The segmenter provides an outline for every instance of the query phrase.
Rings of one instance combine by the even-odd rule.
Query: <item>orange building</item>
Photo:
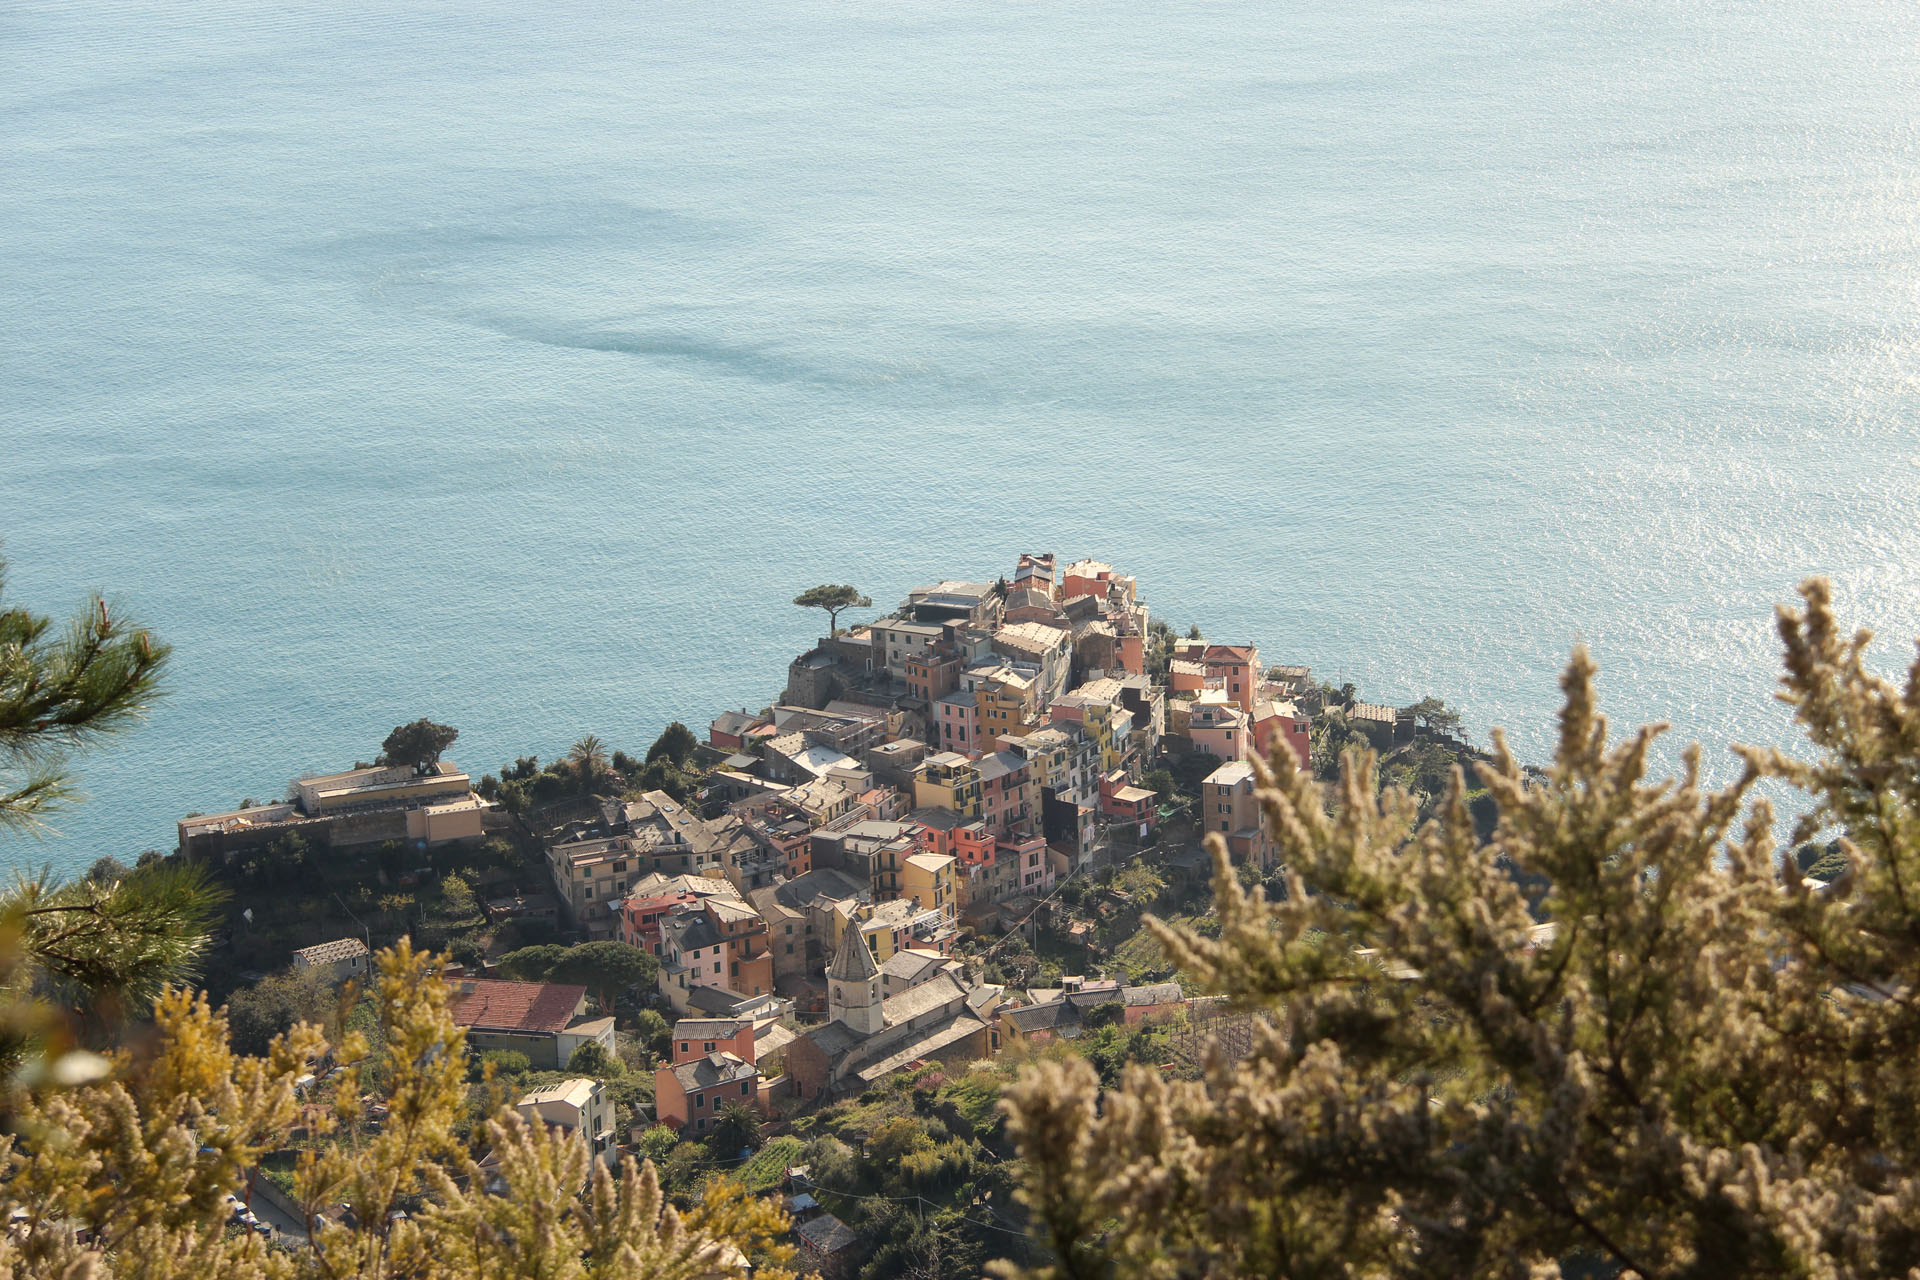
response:
[[[1085,558],[1068,565],[1064,571],[1060,595],[1062,599],[1069,600],[1082,595],[1092,595],[1102,599],[1106,598],[1109,582],[1114,578],[1114,568],[1109,564]]]
[[[1293,752],[1301,769],[1310,768],[1310,722],[1291,701],[1273,702],[1263,700],[1255,703],[1253,714],[1254,747],[1262,758],[1268,758],[1276,741],[1284,741]]]
[[[755,1026],[751,1019],[728,1019],[684,1018],[674,1023],[672,1043],[669,1048],[669,1065],[675,1065],[717,1052],[727,1052],[747,1062],[757,1062],[755,1043]]]
[[[761,1075],[755,1063],[729,1052],[717,1050],[658,1068],[655,1074],[656,1115],[658,1122],[690,1135],[705,1133],[717,1123],[726,1104],[741,1101],[765,1113],[768,1103],[761,1089]]]
[[[905,680],[910,695],[932,703],[956,689],[964,663],[958,655],[938,650],[911,656],[904,660]]]
[[[1169,664],[1169,691],[1174,694],[1186,693],[1197,695],[1205,688],[1205,666],[1198,661],[1188,658],[1174,657]]]

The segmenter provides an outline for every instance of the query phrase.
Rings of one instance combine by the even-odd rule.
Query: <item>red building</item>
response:
[[[1115,820],[1135,824],[1141,836],[1150,832],[1156,819],[1156,793],[1151,790],[1131,785],[1124,771],[1116,770],[1101,777],[1100,806],[1102,814]]]
[[[690,892],[675,892],[651,897],[627,899],[622,903],[618,929],[619,939],[658,957],[663,954],[661,924],[677,907],[699,902],[698,896]]]

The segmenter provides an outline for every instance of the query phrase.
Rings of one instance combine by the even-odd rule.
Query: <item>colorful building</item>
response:
[[[1200,660],[1209,676],[1219,678],[1229,699],[1245,711],[1250,712],[1257,693],[1261,675],[1258,649],[1252,645],[1209,644],[1200,653]]]
[[[958,654],[942,649],[934,649],[907,657],[904,661],[905,679],[909,695],[931,704],[957,688],[963,663]]]
[[[683,1018],[674,1023],[669,1051],[669,1064],[674,1065],[694,1060],[716,1052],[727,1052],[747,1062],[757,1062],[755,1022],[749,1018],[710,1019],[706,1018]]]
[[[1276,742],[1284,742],[1293,753],[1301,769],[1310,769],[1310,720],[1290,701],[1261,701],[1255,703],[1252,722],[1255,749],[1261,758],[1269,758]]]
[[[914,803],[916,808],[943,808],[963,816],[977,819],[982,817],[980,769],[966,757],[955,752],[943,752],[927,758],[916,773],[914,781]]]
[[[641,897],[629,897],[619,904],[618,939],[658,957],[663,954],[661,929],[663,922],[679,908],[698,902],[700,897],[688,891],[678,891]]]
[[[932,745],[940,751],[973,754],[981,749],[981,735],[979,701],[977,693],[956,689],[931,702],[929,728]]]
[[[1078,724],[1093,741],[1098,751],[1097,769],[1103,774],[1122,766],[1126,760],[1131,743],[1128,736],[1132,722],[1131,713],[1117,702],[1076,692],[1055,699],[1049,708],[1049,719],[1056,724]]]
[[[693,991],[699,987],[715,988],[742,996],[766,995],[773,992],[774,964],[766,922],[757,909],[738,900],[714,898],[695,906],[679,908],[661,923],[662,949],[658,988],[674,1010],[682,1015],[691,1011]]]
[[[1204,830],[1221,836],[1235,860],[1265,868],[1271,865],[1274,852],[1255,790],[1255,777],[1252,765],[1244,761],[1233,761],[1222,765],[1203,780],[1201,787],[1200,824]]]
[[[928,852],[911,855],[903,863],[899,895],[923,910],[939,910],[949,923],[957,916],[956,857]]]
[[[1220,694],[1209,691],[1191,706],[1188,732],[1196,750],[1210,753],[1223,761],[1248,760],[1255,746],[1250,716]]]
[[[1039,789],[1027,759],[1013,751],[998,751],[980,758],[976,765],[981,788],[981,817],[990,830],[998,834],[1024,824],[1038,825],[1041,819]]]
[[[743,1103],[765,1113],[768,1105],[761,1091],[761,1075],[755,1063],[728,1052],[716,1052],[658,1068],[655,1074],[656,1117],[659,1123],[679,1130],[683,1135],[694,1136],[705,1133],[718,1122],[726,1104]]]
[[[1038,700],[1035,680],[1003,666],[977,680],[975,688],[978,733],[976,750],[985,750],[989,744],[1006,737],[1024,736],[1034,728],[1038,709]]]
[[[1149,834],[1155,824],[1157,795],[1154,791],[1130,784],[1124,771],[1117,770],[1102,778],[1100,797],[1100,812],[1111,820],[1132,824],[1141,838]]]

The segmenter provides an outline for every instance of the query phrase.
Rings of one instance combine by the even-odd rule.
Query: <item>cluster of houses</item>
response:
[[[780,701],[759,712],[725,712],[710,723],[702,791],[684,802],[662,791],[573,805],[564,820],[537,827],[553,892],[487,902],[490,916],[548,919],[592,940],[621,939],[659,959],[658,998],[672,1011],[672,1043],[655,1076],[655,1122],[700,1138],[736,1103],[768,1113],[776,1099],[828,1100],[923,1062],[968,1062],[995,1056],[1010,1043],[1074,1038],[1095,1027],[1167,1018],[1191,1006],[1178,984],[1064,977],[1058,987],[1015,990],[993,983],[953,945],[960,934],[1001,935],[1042,914],[1061,879],[1082,872],[1105,846],[1145,842],[1164,815],[1143,776],[1171,756],[1209,760],[1191,816],[1200,832],[1221,834],[1235,859],[1266,867],[1274,855],[1255,796],[1253,758],[1283,746],[1308,764],[1310,723],[1324,696],[1305,667],[1264,667],[1255,646],[1156,635],[1135,578],[1100,562],[1029,553],[993,584],[949,580],[916,589],[888,616],[829,635],[791,661]],[[367,767],[295,781],[287,800],[180,821],[181,852],[221,860],[294,834],[325,850],[403,841],[412,848],[478,840],[498,817],[457,767],[440,761],[420,767]],[[518,1051],[533,1068],[563,1070],[584,1045],[615,1050],[614,1018],[590,1011],[584,986],[471,978],[455,966],[452,1013],[474,1049]],[[615,1112],[602,1084],[581,1075],[529,1092],[517,1104],[527,1119],[580,1133],[600,1160],[618,1160]],[[299,950],[293,964],[337,981],[369,975],[368,945],[351,937]],[[803,1193],[794,1197],[799,1239],[818,1260],[831,1261],[853,1236]],[[1348,699],[1344,719],[1381,745],[1412,734],[1411,713]]]
[[[1316,690],[1305,667],[1263,668],[1255,646],[1166,637],[1159,648],[1136,579],[1101,562],[1027,553],[995,583],[946,580],[916,589],[888,616],[828,635],[791,662],[780,701],[760,712],[725,712],[710,723],[704,790],[684,803],[661,791],[581,805],[541,833],[557,922],[593,939],[622,939],[659,958],[659,994],[678,1020],[673,1049],[656,1080],[660,1119],[698,1135],[734,1100],[764,1107],[779,1090],[809,1100],[860,1087],[914,1061],[987,1058],[1011,1038],[1071,1033],[1096,995],[1118,1000],[1130,1020],[1177,998],[1177,991],[1088,988],[1008,994],[953,954],[961,930],[989,936],[1020,925],[1108,842],[1139,843],[1160,822],[1159,797],[1141,781],[1167,754],[1203,753],[1219,762],[1200,786],[1197,824],[1224,837],[1237,858],[1265,865],[1272,855],[1253,793],[1252,757],[1284,742],[1305,764]],[[366,768],[299,781],[288,801],[182,821],[182,851],[221,857],[292,830],[334,847],[401,838],[417,846],[477,838],[488,806],[452,764],[417,769]],[[580,987],[473,979],[462,981],[455,1010],[476,1048],[515,1048],[537,1066],[561,1067],[583,1042],[612,1043],[611,1020],[587,1018]],[[365,964],[364,949],[337,942],[300,962],[340,969]],[[566,1096],[527,1101],[543,1114],[572,1105]],[[542,909],[533,899],[501,907],[507,915]]]
[[[1251,757],[1283,741],[1306,762],[1309,720],[1294,696],[1311,687],[1306,668],[1264,670],[1256,647],[1176,639],[1150,671],[1152,627],[1135,579],[1102,562],[1029,554],[994,584],[948,580],[914,590],[890,615],[828,636],[792,661],[781,700],[761,712],[725,712],[710,724],[707,743],[719,759],[699,797],[685,804],[660,791],[603,803],[546,833],[546,863],[565,922],[592,938],[620,938],[660,959],[659,992],[683,1028],[657,1082],[661,1119],[697,1134],[718,1119],[717,1107],[783,1090],[808,1100],[863,1086],[911,1062],[992,1057],[1008,1037],[1073,1027],[1085,992],[1009,996],[952,955],[961,929],[988,936],[1018,925],[1118,832],[1137,843],[1159,822],[1158,796],[1140,782],[1168,751],[1208,753],[1220,762],[1201,787],[1200,825],[1225,836],[1237,857],[1265,864],[1271,854],[1253,794]],[[1129,1013],[1158,1007],[1137,993],[1122,1000]],[[1044,1004],[1051,1013],[1008,1016]]]

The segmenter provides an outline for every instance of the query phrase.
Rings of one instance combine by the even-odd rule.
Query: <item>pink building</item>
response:
[[[1187,693],[1198,695],[1205,687],[1205,666],[1197,660],[1175,657],[1169,663],[1169,691],[1176,694]]]
[[[1028,759],[1011,751],[998,751],[983,757],[979,763],[982,791],[982,815],[987,827],[996,832],[1003,832],[1016,825],[1038,822],[1038,788],[1033,784]]]
[[[1204,780],[1201,787],[1200,824],[1203,830],[1220,835],[1234,860],[1265,868],[1272,863],[1274,851],[1256,791],[1252,764],[1242,761],[1223,764]]]
[[[1055,881],[1055,872],[1048,854],[1048,849],[1044,835],[1014,832],[996,841],[995,859],[1010,861],[1017,875],[1020,892],[1039,896],[1051,892]]]
[[[977,698],[974,693],[951,692],[933,702],[931,723],[933,746],[940,751],[949,751],[964,755],[975,755],[981,747],[981,737]]]
[[[1249,714],[1230,702],[1216,700],[1221,695],[1210,693],[1192,705],[1189,735],[1198,750],[1209,752],[1223,761],[1239,761],[1248,759],[1253,747],[1253,735]]]

